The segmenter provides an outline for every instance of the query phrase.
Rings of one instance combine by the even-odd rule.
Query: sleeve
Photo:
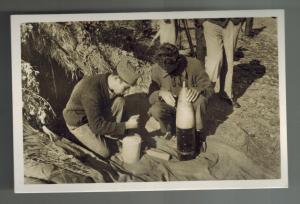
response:
[[[106,121],[103,115],[103,110],[101,110],[100,101],[102,99],[100,99],[96,97],[100,94],[99,93],[95,93],[92,91],[82,95],[81,99],[83,107],[85,111],[88,121],[88,123],[93,133],[97,135],[99,134],[102,135],[107,134],[113,136],[119,136],[124,135],[125,131],[125,123],[123,122],[121,123]]]
[[[213,95],[214,91],[213,87],[208,75],[203,67],[200,62],[196,62],[192,68],[191,72],[193,73],[192,76],[192,81],[193,87],[197,89],[200,93],[209,98],[209,97]]]
[[[154,104],[154,103],[159,100],[158,99],[159,96],[158,96],[161,85],[160,80],[158,75],[158,71],[157,67],[153,67],[151,71],[151,83],[149,89],[149,100],[150,104]]]

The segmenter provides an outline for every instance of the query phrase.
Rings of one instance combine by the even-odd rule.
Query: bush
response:
[[[40,90],[39,88],[39,84],[36,78],[39,72],[33,68],[30,64],[22,60],[21,66],[22,72],[22,86],[23,108],[23,118],[29,122],[31,126],[37,128],[41,128],[41,126],[49,123],[55,118],[55,114],[50,104],[43,98],[39,94]]]

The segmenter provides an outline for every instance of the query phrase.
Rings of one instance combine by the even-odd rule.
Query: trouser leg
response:
[[[207,21],[206,20],[203,24],[205,41],[206,43],[207,53],[205,61],[205,68],[207,73],[209,77],[212,82],[216,82],[219,76],[220,66],[221,68],[223,57],[223,48],[222,31],[222,27],[219,26]]]
[[[208,100],[205,96],[201,95],[200,95],[197,100],[193,103],[193,105],[195,113],[195,127],[197,131],[201,131],[201,133],[204,129],[205,121],[205,117],[207,108],[207,104]]]
[[[227,60],[224,48],[223,51],[223,62],[220,69],[220,74],[217,82],[215,86],[215,90],[219,90],[217,91],[223,94],[224,94],[225,90],[224,92],[225,83],[225,79],[227,72],[228,68],[227,64]]]
[[[104,135],[95,135],[91,130],[87,123],[86,124],[78,127],[72,127],[68,126],[69,129],[72,134],[83,144],[91,150],[101,156],[107,159],[110,155],[109,144],[108,146],[107,140]],[[117,97],[113,102],[111,107],[105,110],[103,110],[103,114],[106,120],[113,121],[121,122],[124,106],[125,102],[123,98],[121,97]]]
[[[205,117],[207,109],[208,98],[202,95],[200,95],[196,101],[193,104],[195,112],[195,123],[196,125],[195,130],[196,128],[195,135],[195,141],[196,155],[197,155],[201,152],[199,151],[203,151],[205,152],[207,147],[206,144],[206,137],[204,129],[205,129]]]
[[[227,73],[225,74],[225,78],[224,89],[225,93],[231,98],[233,98],[232,88],[233,70],[234,63],[233,62],[234,56],[234,52],[236,47],[237,39],[241,25],[241,23],[237,24],[239,25],[234,25],[230,20],[227,26],[224,30],[223,32],[224,46],[226,56],[227,66]]]
[[[107,120],[118,122],[122,122],[124,112],[125,104],[125,99],[122,97],[116,97],[113,101],[111,106],[109,110],[108,111],[109,113],[105,116]],[[104,136],[99,136],[103,138],[110,149],[109,149],[112,154],[119,151],[121,145],[119,141],[114,138],[111,137],[111,135],[106,135]]]
[[[96,136],[91,130],[88,125],[89,124],[84,124],[84,125],[77,127],[72,127],[68,126],[68,127],[70,131],[81,143],[94,152],[99,155],[105,158],[107,158],[110,156],[110,152],[106,140],[105,142],[104,136]]]
[[[173,132],[175,127],[175,116],[176,114],[175,109],[164,102],[155,102],[150,108],[148,112],[150,116],[153,116],[160,124],[161,132],[164,133],[169,132]]]

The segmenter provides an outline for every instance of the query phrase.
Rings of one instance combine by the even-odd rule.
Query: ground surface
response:
[[[279,100],[278,83],[277,30],[276,19],[270,18],[259,18],[254,21],[254,30],[257,34],[252,39],[245,37],[241,32],[237,47],[243,52],[244,57],[240,59],[235,67],[234,85],[236,95],[238,95],[242,108],[235,110],[227,116],[228,119],[219,125],[213,137],[220,138],[231,145],[235,146],[260,165],[272,171],[277,178],[280,174],[279,121]],[[211,123],[218,123],[211,118]],[[216,109],[215,114],[221,110]]]
[[[207,121],[208,148],[210,148],[210,141],[217,141],[235,149],[242,154],[235,154],[232,159],[241,160],[244,154],[265,171],[268,177],[276,178],[280,178],[280,155],[279,126],[278,79],[277,38],[276,19],[272,18],[258,18],[254,20],[254,38],[245,37],[243,30],[240,33],[237,46],[237,57],[234,69],[234,93],[238,96],[238,100],[241,105],[240,109],[233,109],[218,99],[218,97],[213,97],[210,101],[208,108]],[[155,122],[150,122],[149,129],[157,129]]]

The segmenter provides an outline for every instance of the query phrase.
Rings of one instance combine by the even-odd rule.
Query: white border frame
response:
[[[240,10],[238,11],[198,11],[146,12],[124,13],[79,14],[57,14],[35,15],[11,15],[11,35],[12,57],[13,121],[14,164],[14,177],[15,193],[33,193],[76,192],[108,192],[131,191],[150,191],[173,190],[198,190],[221,189],[243,189],[266,188],[288,188],[288,168],[287,145],[286,98],[285,52],[284,14],[284,10]],[[228,17],[277,17],[278,45],[279,92],[280,120],[280,139],[281,161],[281,178],[269,180],[224,180],[202,181],[151,182],[117,183],[74,184],[24,184],[23,137],[22,104],[21,65],[21,46],[20,25],[23,23],[36,22],[56,22],[79,21],[127,20],[164,19],[180,19],[203,18],[225,18]]]

